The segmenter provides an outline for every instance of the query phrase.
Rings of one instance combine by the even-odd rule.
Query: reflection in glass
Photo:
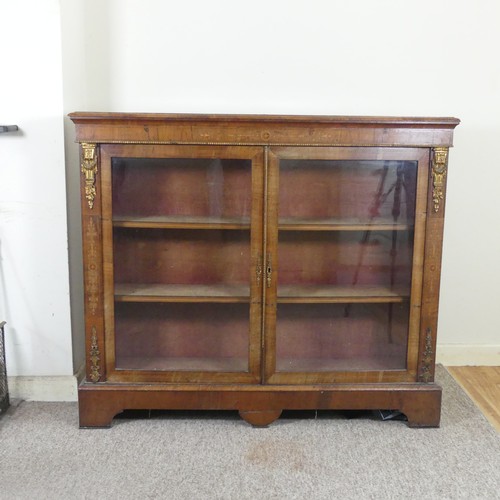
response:
[[[405,369],[409,315],[409,302],[413,257],[417,164],[413,161],[357,160],[281,160],[279,182],[278,258],[277,371],[335,371]]]
[[[279,216],[280,224],[307,222],[314,223],[373,224],[398,224],[412,225],[414,220],[417,162],[412,161],[322,160],[281,160],[280,165]]]

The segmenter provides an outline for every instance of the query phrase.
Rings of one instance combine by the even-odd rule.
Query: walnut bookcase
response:
[[[81,151],[83,244],[85,285],[86,377],[78,389],[81,427],[109,426],[114,416],[125,409],[236,409],[249,424],[267,426],[285,409],[387,409],[405,412],[410,426],[439,426],[441,388],[433,382],[447,160],[457,119],[364,117],[71,113]]]

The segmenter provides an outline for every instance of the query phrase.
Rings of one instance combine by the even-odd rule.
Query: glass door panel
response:
[[[410,303],[414,256],[418,160],[370,159],[370,152],[365,152],[360,159],[347,159],[337,152],[331,155],[319,152],[319,159],[307,159],[298,149],[289,150],[278,159],[277,186],[279,201],[277,212],[277,273],[274,365],[267,373],[276,374],[271,381],[286,382],[287,373],[363,372],[407,369],[410,323]],[[379,150],[375,158],[384,158]]]
[[[220,380],[255,381],[260,375],[259,360],[254,345],[260,345],[260,322],[261,308],[259,288],[252,278],[252,265],[257,261],[261,247],[259,232],[259,202],[255,202],[254,187],[261,183],[256,152],[243,148],[232,157],[227,147],[218,158],[213,158],[213,152],[194,147],[154,147],[137,146],[120,149],[118,154],[109,153],[109,181],[112,190],[109,233],[112,240],[112,278],[109,283],[113,290],[113,322],[114,368],[118,377],[140,377],[140,372],[158,372],[161,380],[199,382]],[[258,227],[251,228],[255,218]]]
[[[294,228],[298,226],[317,230],[322,228],[310,226],[325,226],[321,229],[354,229],[379,227],[400,230],[405,230],[413,226],[415,211],[416,179],[416,161],[368,160],[281,160],[279,176],[279,223],[281,229]]]
[[[327,303],[301,303],[297,304],[283,303],[278,304],[277,319],[277,352],[276,371],[281,372],[354,371],[400,369],[406,369],[407,335],[409,310],[407,301],[397,303],[385,302],[376,303],[356,302],[347,304]]]

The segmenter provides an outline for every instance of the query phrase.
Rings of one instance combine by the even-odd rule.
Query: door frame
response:
[[[263,383],[268,384],[315,384],[336,383],[415,382],[417,378],[417,367],[419,351],[419,336],[422,299],[423,268],[427,213],[427,194],[429,178],[429,148],[359,147],[340,147],[281,146],[269,148],[267,174],[268,199],[267,214],[267,248],[266,255],[273,269],[271,285],[267,290],[264,309],[265,313],[264,330],[265,353]],[[279,263],[277,258],[278,248],[279,176],[279,162],[286,159],[321,160],[396,160],[417,162],[417,176],[413,257],[411,277],[410,306],[406,365],[406,369],[392,370],[297,372],[276,372],[276,324],[277,302],[277,278],[279,271]]]
[[[257,384],[261,382],[262,316],[262,280],[257,277],[257,269],[262,268],[263,213],[264,157],[262,148],[253,146],[214,146],[130,144],[102,144],[100,150],[101,173],[100,178],[102,197],[102,225],[104,304],[104,315],[106,380],[110,382],[177,383],[236,383]],[[249,343],[248,372],[187,371],[132,370],[116,368],[115,357],[114,288],[112,197],[112,161],[114,157],[125,158],[143,158],[240,159],[251,160],[252,204],[250,227],[250,257],[249,280],[250,287],[248,337]]]

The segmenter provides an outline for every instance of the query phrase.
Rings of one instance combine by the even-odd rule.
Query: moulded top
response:
[[[191,114],[137,113],[110,112],[73,112],[68,115],[75,123],[85,121],[151,121],[184,121],[231,122],[265,122],[269,123],[284,122],[302,123],[307,122],[348,125],[349,124],[363,124],[387,126],[435,126],[449,128],[455,128],[460,122],[459,118],[449,117],[404,117],[382,116],[342,116],[320,115],[278,115],[256,114]]]
[[[131,113],[77,112],[68,115],[76,125],[76,138],[77,142],[154,144],[269,145],[353,146],[398,147],[447,147],[452,145],[453,131],[460,121],[455,118],[343,116],[306,115],[244,115]]]

